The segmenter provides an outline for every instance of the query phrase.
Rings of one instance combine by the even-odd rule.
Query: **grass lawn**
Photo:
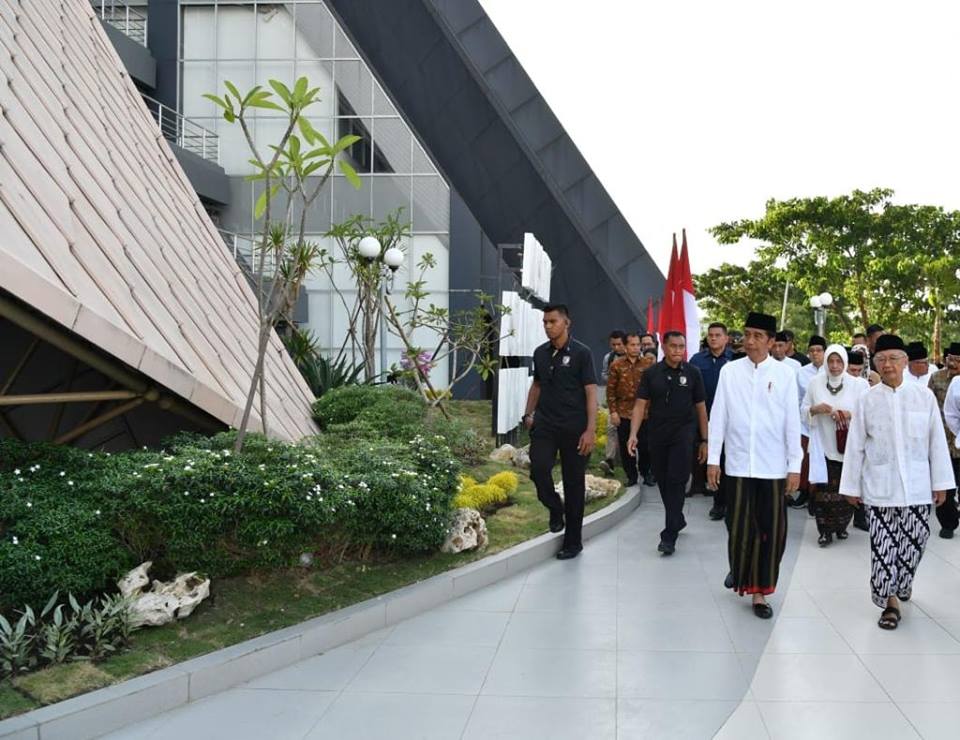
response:
[[[188,620],[156,628],[146,628],[134,634],[130,649],[96,665],[83,662],[47,668],[0,683],[0,719],[156,670],[380,595],[503,550],[548,531],[547,512],[537,500],[534,486],[526,474],[507,465],[487,461],[464,472],[481,481],[505,469],[518,472],[520,485],[509,506],[486,518],[490,543],[484,553],[470,552],[453,555],[439,552],[403,560],[316,564],[310,569],[296,568],[252,574],[246,577],[216,580],[211,587],[211,595]],[[461,401],[449,402],[452,413],[470,422],[484,436],[490,435],[490,403]],[[616,496],[591,502],[587,507],[588,514],[613,502]],[[595,467],[601,456],[595,451],[590,472],[599,475]]]

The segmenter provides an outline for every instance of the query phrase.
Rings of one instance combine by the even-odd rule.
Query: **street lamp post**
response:
[[[395,246],[384,251],[380,242],[376,237],[369,235],[362,238],[358,244],[358,251],[361,257],[369,263],[378,262],[380,341],[380,349],[379,353],[381,374],[385,374],[387,367],[387,332],[385,314],[385,298],[390,292],[395,274],[404,261],[404,252]]]
[[[812,296],[809,301],[811,307],[814,311],[814,317],[817,328],[817,331],[820,336],[825,336],[825,325],[827,309],[833,304],[833,296],[829,292],[825,292],[821,294]]]

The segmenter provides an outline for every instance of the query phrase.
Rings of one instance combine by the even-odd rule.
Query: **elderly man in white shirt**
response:
[[[929,537],[931,505],[942,505],[947,490],[955,487],[954,475],[936,397],[928,389],[903,379],[908,360],[904,342],[897,335],[884,335],[877,340],[874,359],[883,381],[860,396],[849,428],[839,492],[855,505],[862,501],[868,510],[871,551],[871,593],[873,602],[883,610],[878,625],[887,630],[896,629],[901,618],[900,601],[910,599],[915,575]]]
[[[920,341],[907,343],[906,351],[908,356],[908,368],[904,375],[904,381],[914,382],[926,387],[929,386],[930,377],[939,369],[935,366],[931,367],[929,360],[927,348]]]
[[[772,358],[769,353],[774,341],[776,326],[774,316],[751,312],[744,327],[744,348],[746,357],[727,363],[721,370],[709,423],[707,485],[714,490],[719,486],[721,451],[725,451],[724,471],[726,478],[729,574],[724,584],[741,595],[752,594],[754,615],[766,619],[774,614],[765,597],[775,591],[786,542],[787,518],[785,495],[797,490],[803,453],[800,438],[800,420],[795,372],[787,365]]]

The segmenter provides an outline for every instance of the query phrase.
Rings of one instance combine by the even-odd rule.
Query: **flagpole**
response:
[[[786,282],[782,306],[780,322],[780,329],[784,328],[786,324],[786,315],[788,299],[790,287],[790,279],[788,278]]]

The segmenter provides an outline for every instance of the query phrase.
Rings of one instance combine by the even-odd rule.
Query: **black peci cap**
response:
[[[875,347],[875,353],[890,350],[898,350],[906,352],[906,346],[903,341],[899,336],[892,334],[885,334],[878,338]]]
[[[827,346],[827,342],[822,336],[816,335],[812,335],[809,339],[808,344],[808,348],[815,346],[821,346],[825,350]]]
[[[910,361],[925,359],[928,357],[928,353],[927,349],[922,342],[910,342],[907,346],[906,350]]]
[[[762,330],[772,334],[776,334],[776,319],[770,315],[758,312],[750,312],[744,324],[744,328],[750,328]]]

